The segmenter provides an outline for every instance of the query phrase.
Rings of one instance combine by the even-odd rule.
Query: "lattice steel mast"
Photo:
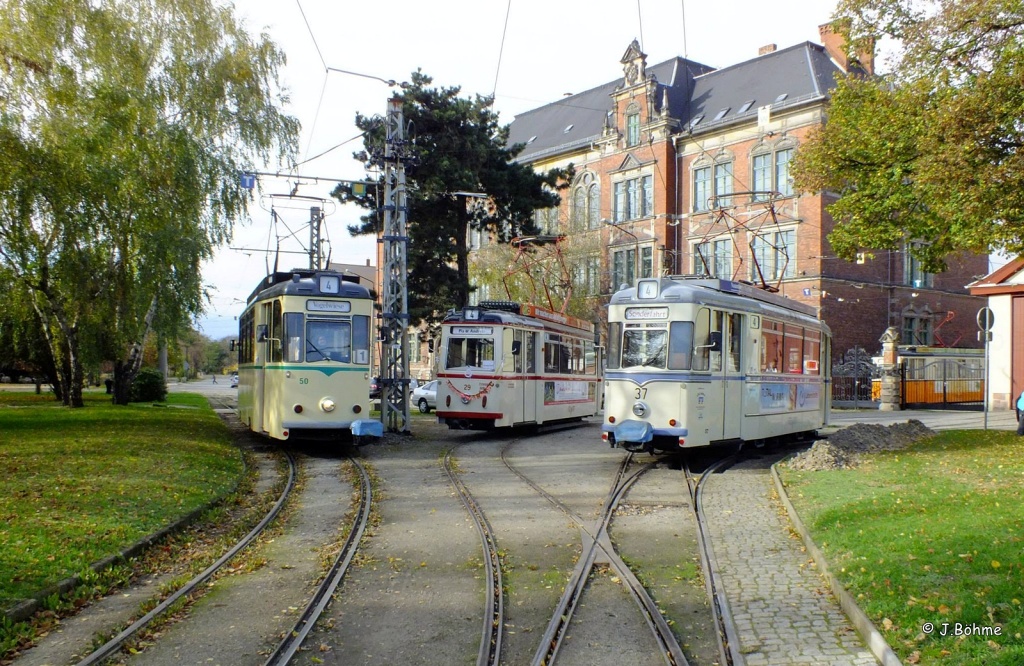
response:
[[[407,433],[410,418],[408,395],[408,348],[406,332],[409,324],[407,283],[407,198],[405,164],[409,157],[404,131],[404,118],[401,100],[392,98],[388,101],[384,163],[384,221],[383,232],[382,359],[381,421],[387,431]]]

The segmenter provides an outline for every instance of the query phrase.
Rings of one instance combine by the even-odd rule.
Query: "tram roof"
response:
[[[822,328],[827,330],[827,326],[820,320],[814,307],[741,282],[698,276],[667,276],[658,278],[645,278],[638,282],[658,282],[658,297],[651,299],[637,297],[637,286],[621,290],[612,295],[609,305],[633,305],[674,303],[695,303],[751,310],[751,300],[758,304],[758,309],[765,313],[783,311],[791,316],[809,317],[819,321]]]
[[[462,323],[487,323],[513,325],[536,328],[542,328],[576,334],[592,334],[595,329],[594,323],[531,304],[508,301],[485,301],[476,306],[468,306],[460,310],[451,310],[443,319],[443,324]],[[467,311],[476,313],[472,319],[467,316]]]
[[[358,277],[330,270],[297,269],[285,272],[275,272],[268,275],[263,279],[250,295],[247,300],[247,306],[258,300],[284,295],[327,296],[345,298],[369,298],[370,294],[367,288],[358,284]],[[320,291],[318,284],[318,276],[340,276],[340,284],[338,293],[324,293]]]

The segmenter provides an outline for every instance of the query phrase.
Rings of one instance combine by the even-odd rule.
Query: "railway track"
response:
[[[546,666],[554,663],[591,574],[599,560],[606,562],[626,586],[652,634],[666,663],[672,666],[683,666],[688,664],[681,647],[654,600],[614,548],[607,531],[617,507],[630,488],[647,472],[657,466],[657,462],[647,463],[632,471],[628,470],[633,461],[633,453],[623,457],[595,525],[589,526],[586,520],[523,473],[509,460],[507,453],[513,442],[502,448],[501,458],[506,467],[550,503],[568,516],[589,539],[546,629],[531,663],[535,666]]]
[[[500,661],[504,620],[504,604],[500,557],[494,531],[481,508],[461,480],[453,465],[451,456],[457,445],[447,449],[443,457],[442,466],[470,516],[481,539],[485,576],[485,595],[483,627],[477,661],[477,666],[497,666]]]
[[[118,652],[124,644],[140,631],[181,599],[190,595],[226,565],[242,550],[266,530],[278,515],[295,487],[296,471],[296,463],[293,455],[285,451],[289,467],[287,482],[277,501],[252,530],[236,543],[216,561],[195,577],[170,595],[154,608],[80,661],[78,666],[89,666],[99,663]]]
[[[739,651],[740,641],[729,610],[729,606],[720,580],[705,516],[702,505],[702,497],[707,479],[713,474],[736,462],[738,453],[721,459],[708,466],[699,476],[695,475],[688,463],[683,467],[697,529],[697,536],[702,570],[705,572],[704,579],[711,608],[718,631],[716,636],[719,652],[719,664],[731,666],[739,666],[745,663]]]
[[[353,522],[346,539],[332,566],[295,624],[265,663],[265,666],[281,666],[288,663],[298,650],[329,603],[334,592],[347,572],[368,524],[372,502],[372,488],[369,476],[365,468],[357,459],[350,457],[350,461],[358,472],[360,480],[360,495]]]

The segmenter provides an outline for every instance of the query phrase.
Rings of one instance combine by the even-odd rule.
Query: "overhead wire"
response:
[[[491,95],[491,106],[493,107],[496,96],[496,92],[503,54],[504,46],[507,34],[508,25],[511,9],[511,0],[508,0],[506,14],[499,51],[494,82]]]

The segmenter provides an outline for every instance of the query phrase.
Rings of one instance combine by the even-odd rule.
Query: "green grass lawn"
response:
[[[952,431],[938,434],[903,451],[872,454],[858,470],[798,472],[779,466],[791,500],[827,557],[831,570],[885,636],[904,663],[941,664],[1024,664],[1024,449],[1024,440],[1011,432],[981,431]]]
[[[117,408],[103,392],[86,392],[86,408],[72,410],[58,405],[50,395],[0,390],[0,582],[0,607],[6,608],[116,552],[232,490],[244,472],[240,452],[232,446],[228,430],[201,395],[171,394],[160,406],[144,403]]]

